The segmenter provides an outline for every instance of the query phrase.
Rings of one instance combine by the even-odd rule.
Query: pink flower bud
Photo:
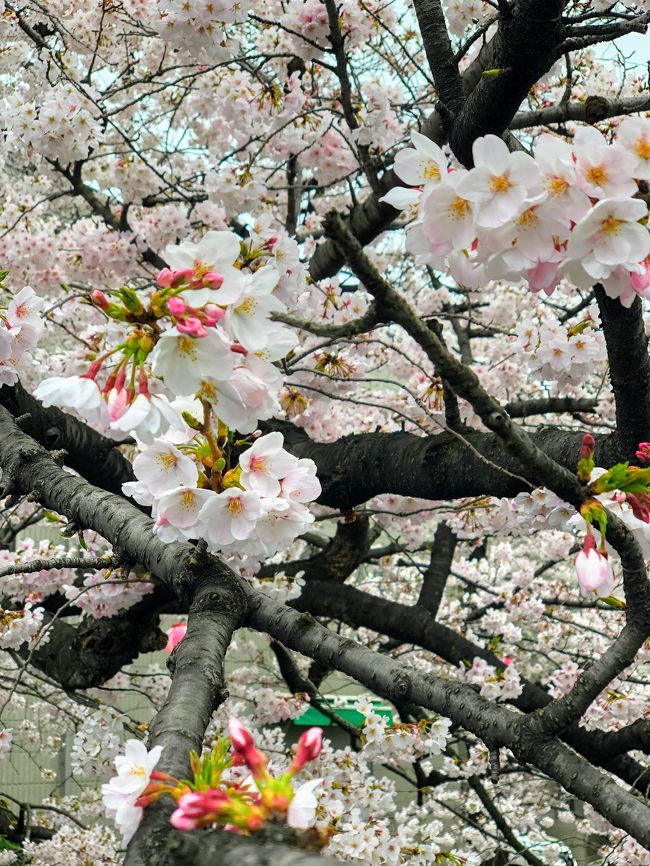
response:
[[[157,285],[161,288],[167,288],[171,287],[173,280],[174,276],[174,272],[168,268],[165,268],[161,270],[156,278]]]
[[[225,312],[222,308],[214,304],[206,304],[201,311],[202,317],[205,324],[212,327],[218,323],[224,316]]]
[[[166,302],[167,308],[171,315],[176,316],[182,316],[185,312],[188,306],[180,297],[175,296],[169,298]]]
[[[586,537],[582,551],[578,553],[575,559],[575,566],[581,593],[586,596],[595,594],[599,597],[606,597],[611,594],[614,583],[614,575],[606,554],[602,554],[596,550],[596,541],[590,532]]]
[[[248,350],[242,345],[238,343],[233,343],[230,348],[231,351],[237,353],[244,355],[248,355]]]
[[[86,373],[81,375],[80,378],[86,378],[94,380],[101,369],[103,361],[99,359],[91,363],[90,367]]]
[[[235,763],[238,763],[237,759],[243,758],[243,761],[251,772],[254,778],[258,779],[266,776],[266,769],[267,759],[265,755],[256,749],[252,736],[248,730],[235,718],[231,718],[228,725],[228,729],[234,752]]]
[[[207,336],[207,332],[198,318],[194,316],[190,316],[185,319],[178,321],[176,326],[179,332],[198,338]]]
[[[182,269],[182,270],[173,272],[173,277],[172,281],[171,286],[175,288],[185,283],[190,281],[194,273],[192,269]]]
[[[91,292],[90,297],[94,305],[103,310],[107,310],[110,306],[110,302],[108,297],[103,291],[99,290],[95,290]]]
[[[254,744],[253,738],[249,731],[245,728],[237,718],[231,717],[228,723],[228,733],[234,748],[239,751],[243,751],[250,746]]]
[[[592,434],[586,433],[583,437],[581,449],[579,456],[579,459],[583,459],[588,457],[593,453],[595,446],[595,440]]]
[[[299,739],[296,754],[291,766],[291,772],[297,772],[303,768],[307,762],[315,760],[321,752],[323,736],[321,728],[313,727],[304,732]]]
[[[209,272],[204,274],[202,278],[202,282],[204,286],[215,289],[219,289],[222,285],[224,281],[224,277],[220,274],[215,272]]]
[[[636,457],[641,461],[646,462],[650,462],[650,442],[641,442],[636,453]]]
[[[187,631],[187,623],[179,622],[174,624],[173,624],[168,632],[168,640],[164,649],[169,655],[173,650],[184,637]]]

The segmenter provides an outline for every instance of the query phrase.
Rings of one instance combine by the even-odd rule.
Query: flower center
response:
[[[549,180],[547,186],[552,196],[557,197],[564,195],[569,187],[568,181],[564,177],[555,176]]]
[[[422,170],[422,175],[425,180],[435,180],[440,178],[440,171],[436,164],[430,161],[426,161]]]
[[[236,516],[243,512],[243,505],[242,501],[240,497],[231,497],[228,502],[228,509],[231,514]]]
[[[249,472],[265,472],[267,465],[267,461],[265,457],[261,456],[255,456],[255,455],[251,457],[249,468]]]
[[[183,336],[178,339],[178,348],[179,354],[186,356],[192,360],[196,360],[197,356],[197,351],[195,342],[191,337]]]
[[[490,186],[493,192],[498,193],[503,193],[512,187],[512,183],[508,178],[503,175],[493,176],[490,180]]]
[[[517,222],[520,227],[529,228],[537,224],[538,218],[535,208],[529,208],[522,213]]]
[[[251,315],[256,306],[256,300],[253,298],[246,298],[242,303],[235,308],[235,312],[239,314],[247,315]]]
[[[146,769],[142,765],[138,765],[134,764],[129,769],[129,774],[133,776],[137,776],[144,777],[147,775]]]
[[[167,453],[157,455],[157,459],[159,463],[161,463],[164,470],[168,471],[176,466],[177,462],[177,457],[173,454]]]
[[[192,489],[188,489],[182,492],[182,503],[183,507],[189,509],[194,507],[196,497],[194,492]]]
[[[635,146],[635,150],[639,158],[646,160],[650,159],[650,141],[646,138],[641,138],[636,141]]]
[[[460,220],[466,218],[470,209],[470,202],[460,197],[456,197],[449,207],[448,212],[449,218],[453,220]]]
[[[604,234],[611,235],[615,235],[619,233],[620,227],[624,221],[617,219],[613,216],[609,216],[608,218],[604,220],[601,224],[601,230]]]
[[[609,175],[606,169],[602,166],[593,166],[587,171],[585,175],[587,179],[597,186],[601,186],[607,182],[609,178]]]

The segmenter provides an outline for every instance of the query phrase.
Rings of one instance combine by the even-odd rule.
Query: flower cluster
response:
[[[173,826],[182,831],[218,824],[229,830],[242,833],[254,833],[270,821],[282,821],[297,830],[306,830],[314,823],[317,803],[313,792],[322,780],[315,779],[294,790],[292,779],[308,762],[317,759],[322,747],[322,731],[312,727],[301,736],[292,763],[285,773],[277,778],[269,774],[267,757],[256,748],[252,734],[234,717],[229,723],[229,739],[218,739],[212,751],[200,757],[192,752],[190,758],[194,781],[181,781],[167,774],[154,770],[163,748],[156,746],[149,753],[143,743],[137,740],[127,741],[125,756],[118,756],[114,761],[118,774],[102,787],[104,804],[109,818],[113,819],[123,835],[123,844],[127,843],[137,828],[145,808],[163,795],[171,795],[177,806],[170,819]],[[251,774],[243,781],[231,781],[227,776],[232,766],[246,766]]]
[[[43,100],[37,103],[33,101],[12,100],[11,110],[5,112],[7,132],[7,143],[24,148],[31,154],[44,156],[52,160],[59,160],[65,165],[75,160],[84,160],[101,139],[101,126],[89,111],[90,102],[86,102],[72,86],[59,85],[48,92]]]
[[[121,726],[117,714],[105,707],[101,707],[97,711],[88,714],[86,719],[76,732],[73,741],[71,753],[71,766],[73,773],[89,778],[94,778],[102,781],[110,776],[113,762],[119,752],[121,744],[120,735]]]
[[[132,326],[124,340],[114,348],[96,358],[81,376],[46,378],[34,392],[45,406],[56,405],[76,409],[89,423],[112,436],[134,435],[147,444],[170,429],[183,433],[186,428],[178,408],[171,405],[170,398],[198,397],[225,426],[247,433],[255,429],[257,421],[271,417],[279,408],[278,396],[283,378],[272,363],[284,357],[295,345],[296,337],[289,329],[270,320],[271,314],[283,312],[286,308],[272,293],[281,276],[273,266],[262,264],[262,257],[270,251],[243,249],[234,233],[209,231],[198,244],[186,243],[165,248],[165,260],[173,267],[163,269],[157,277],[157,290],[148,298],[126,286],[108,295],[98,290],[91,294],[92,302],[112,320]]]
[[[32,647],[36,641],[42,644],[49,640],[49,632],[43,628],[44,607],[33,607],[32,602],[27,602],[23,609],[13,610],[4,610],[0,607],[0,648],[18,650],[26,643]]]
[[[516,698],[522,693],[523,689],[519,674],[512,663],[508,664],[504,669],[498,670],[480,657],[475,657],[470,668],[461,667],[461,673],[465,681],[480,686],[480,695],[489,701],[508,700]]]
[[[223,46],[226,36],[226,25],[242,22],[246,19],[250,6],[249,2],[221,0],[207,4],[202,2],[178,2],[178,0],[158,0],[157,6],[160,20],[153,22],[161,37],[177,49],[199,55],[209,51],[212,58],[224,55]]]
[[[43,329],[43,323],[38,312],[44,301],[37,296],[31,287],[26,286],[13,297],[6,307],[0,307],[0,385],[14,385],[18,379],[16,367],[28,351],[36,346]],[[3,282],[8,273],[0,272],[0,289],[4,288]]]
[[[357,704],[357,709],[364,715],[363,738],[363,755],[368,761],[377,760],[389,763],[413,763],[424,756],[441,754],[446,747],[451,723],[449,719],[437,718],[418,724],[390,724],[388,720],[376,712],[372,704]]]
[[[646,226],[648,211],[647,203],[635,197],[640,183],[650,179],[650,121],[644,118],[627,118],[621,122],[616,143],[610,145],[601,133],[591,127],[578,128],[571,144],[548,133],[537,138],[534,158],[521,151],[510,152],[502,140],[490,134],[473,142],[473,168],[467,170],[459,166],[451,167],[442,149],[421,135],[413,133],[414,147],[398,153],[394,170],[402,180],[420,189],[394,188],[384,199],[398,208],[417,205],[419,216],[408,233],[408,247],[418,260],[450,273],[460,285],[476,289],[491,280],[519,281],[524,277],[531,291],[551,294],[563,277],[579,288],[588,289],[600,281],[608,295],[628,307],[636,296],[650,297],[650,234]]]
[[[252,446],[240,454],[235,468],[227,469],[225,457],[216,456],[201,436],[179,448],[162,440],[151,446],[144,446],[133,465],[137,481],[124,483],[123,490],[142,504],[152,505],[156,519],[154,531],[164,542],[202,538],[207,541],[209,549],[225,552],[238,551],[246,540],[246,555],[269,555],[293,541],[314,518],[305,504],[318,496],[321,490],[313,460],[295,458],[284,450],[282,434],[275,432],[259,437]],[[227,442],[212,442],[222,455],[226,452]]]
[[[565,328],[553,321],[546,322],[538,328],[526,323],[518,326],[515,347],[516,352],[526,360],[530,369],[539,380],[546,381],[555,381],[560,389],[568,385],[580,385],[586,380],[590,373],[606,359],[606,353],[602,332],[594,330],[594,319],[590,316],[572,328]]]
[[[118,578],[115,572],[109,569],[102,571],[96,571],[85,576],[79,585],[65,583],[62,587],[65,596],[78,608],[95,618],[115,616],[120,612],[133,606],[153,590],[153,584],[132,575],[127,575]]]

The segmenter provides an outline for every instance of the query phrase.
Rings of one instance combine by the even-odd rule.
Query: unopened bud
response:
[[[90,295],[93,304],[99,308],[103,310],[107,310],[111,305],[108,297],[103,291],[99,290],[93,290]]]
[[[173,280],[174,274],[175,273],[168,268],[163,268],[159,273],[156,279],[157,285],[161,288],[167,288],[171,287]]]

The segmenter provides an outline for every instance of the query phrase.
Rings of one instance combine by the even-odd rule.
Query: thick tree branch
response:
[[[272,840],[244,837],[222,831],[212,831],[190,834],[174,833],[167,844],[171,862],[176,866],[236,866],[341,866],[341,861],[325,856],[288,847],[273,840],[273,833],[268,833]],[[281,828],[277,828],[277,837],[282,839]]]
[[[342,638],[320,625],[309,615],[297,613],[248,587],[250,622],[253,627],[268,633],[288,647],[347,674],[376,693],[398,704],[415,703],[450,718],[495,748],[508,746],[517,759],[539,768],[569,791],[589,803],[613,824],[624,829],[643,845],[650,846],[650,808],[560,742],[546,734],[537,715],[519,716],[504,708],[490,704],[473,691],[456,682],[415,674],[412,669],[385,656],[380,656],[350,640]]]
[[[457,542],[457,537],[446,523],[440,522],[437,527],[431,551],[429,564],[422,575],[422,582],[416,606],[424,608],[435,620],[443,596],[446,583],[450,574]]]
[[[648,352],[648,339],[645,329],[641,300],[637,297],[629,308],[625,308],[618,299],[608,298],[601,286],[596,286],[594,292],[599,307],[609,362],[609,373],[616,404],[616,436],[623,450],[633,452],[640,442],[650,440],[650,358]]]
[[[509,129],[524,129],[573,121],[592,123],[605,118],[612,117],[650,110],[650,97],[645,96],[614,99],[608,99],[604,97],[598,97],[596,103],[588,98],[583,102],[569,102],[535,110],[518,112],[509,124]]]
[[[157,769],[182,779],[190,777],[190,751],[201,753],[204,735],[213,713],[228,696],[224,678],[225,655],[235,630],[244,622],[248,605],[235,575],[222,574],[218,584],[214,579],[210,561],[198,555],[194,563],[196,586],[190,606],[187,633],[176,647],[171,657],[172,682],[166,701],[151,725],[150,746],[162,746],[163,750]],[[163,862],[170,832],[168,820],[172,805],[167,798],[150,806],[127,851],[124,866],[148,866],[152,863]]]
[[[461,163],[469,167],[473,164],[472,145],[476,137],[491,133],[501,135],[508,126],[532,86],[551,67],[557,56],[557,47],[561,39],[562,27],[560,18],[564,0],[519,0],[513,6],[511,15],[499,17],[497,34],[492,41],[492,67],[499,72],[495,75],[483,76],[469,95],[461,111],[455,119],[449,133],[449,143],[454,153]]]
[[[454,116],[461,110],[464,102],[463,84],[454,55],[448,33],[441,2],[437,0],[413,0],[423,44],[430,69],[432,73],[440,101],[444,104],[446,110]]]
[[[13,386],[1,386],[0,391],[0,404],[15,417],[20,417],[20,428],[48,450],[66,450],[65,463],[88,480],[93,485],[115,493],[121,493],[121,484],[134,478],[130,462],[119,452],[115,442],[105,437],[81,421],[55,407],[45,408],[18,383]]]

